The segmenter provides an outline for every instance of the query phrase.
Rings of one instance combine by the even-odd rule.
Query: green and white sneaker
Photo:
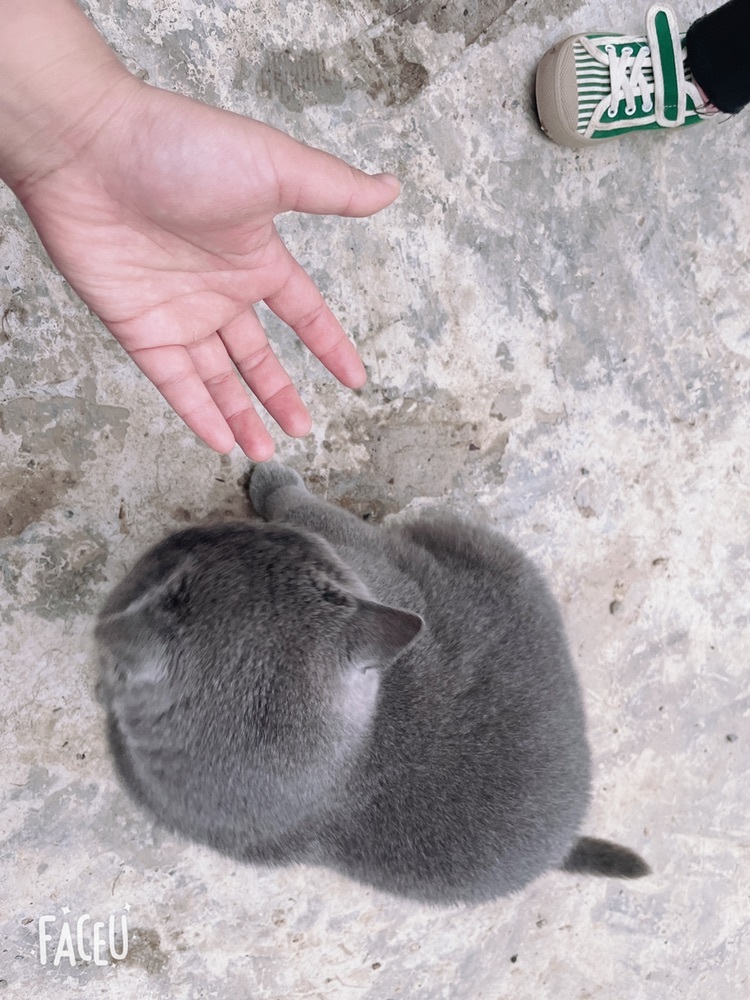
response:
[[[658,5],[650,8],[647,16],[645,37],[597,33],[573,35],[550,49],[540,63],[536,78],[537,107],[542,130],[555,142],[575,148],[595,145],[604,140],[643,130],[670,129],[697,123],[710,114],[685,62],[684,36],[679,33],[674,13],[668,6]]]

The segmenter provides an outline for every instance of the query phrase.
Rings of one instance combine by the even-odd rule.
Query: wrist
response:
[[[70,161],[96,134],[107,119],[142,84],[126,70],[89,21],[72,0],[0,0],[0,18],[3,24],[0,41],[0,176],[20,197],[35,181]]]

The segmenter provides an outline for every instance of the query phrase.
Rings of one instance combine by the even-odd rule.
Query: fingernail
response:
[[[304,415],[295,418],[290,424],[288,428],[284,428],[289,436],[296,438],[304,437],[309,434],[312,428],[312,420],[309,414],[305,411]]]
[[[400,191],[401,187],[401,184],[399,180],[395,175],[388,173],[382,173],[376,176],[377,178],[394,190]]]

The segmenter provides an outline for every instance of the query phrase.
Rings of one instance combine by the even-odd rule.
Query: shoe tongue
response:
[[[684,124],[687,107],[687,94],[682,52],[682,43],[674,15],[668,7],[653,6],[647,14],[647,37],[650,49],[654,78],[655,115],[658,124],[667,127]]]

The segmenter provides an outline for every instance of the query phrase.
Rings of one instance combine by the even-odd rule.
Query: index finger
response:
[[[359,388],[365,383],[367,376],[363,363],[356,349],[331,311],[313,281],[279,239],[279,250],[286,258],[287,278],[278,290],[264,300],[267,306],[284,322],[291,327],[303,343],[340,382],[350,388]]]

